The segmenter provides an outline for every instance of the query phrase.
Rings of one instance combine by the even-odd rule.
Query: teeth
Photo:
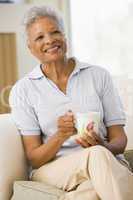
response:
[[[55,46],[44,50],[44,52],[51,52],[56,50],[60,47],[59,46]]]
[[[54,46],[56,47],[53,47],[47,50],[47,52],[51,52],[58,49],[58,46]]]

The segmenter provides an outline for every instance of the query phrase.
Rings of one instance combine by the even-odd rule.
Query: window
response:
[[[96,0],[88,0],[84,2],[81,0],[76,0],[76,9],[75,6],[75,1],[70,0],[71,9],[72,25],[71,27],[72,31],[72,47],[74,55],[75,55],[82,60],[86,60],[92,63],[104,66],[114,75],[125,75],[133,77],[133,58],[132,54],[133,48],[133,41],[132,37],[133,33],[133,0],[128,1],[126,0],[100,0],[102,1]]]

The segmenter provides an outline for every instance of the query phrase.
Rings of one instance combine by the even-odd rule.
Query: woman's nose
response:
[[[46,34],[44,40],[44,41],[47,45],[47,43],[52,43],[54,41],[54,37],[53,39],[52,35],[48,34]]]

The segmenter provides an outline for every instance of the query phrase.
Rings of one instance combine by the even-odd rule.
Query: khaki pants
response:
[[[133,175],[131,171],[126,167],[120,163],[118,161],[113,155],[110,151],[103,147],[98,145],[88,148],[83,149],[63,157],[58,158],[55,160],[48,163],[41,167],[33,173],[32,180],[42,182],[46,182],[59,188],[67,191],[64,196],[59,199],[62,200],[120,200],[133,200]]]

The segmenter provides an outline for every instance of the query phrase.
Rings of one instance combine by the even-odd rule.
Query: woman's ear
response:
[[[30,52],[32,53],[33,52],[32,49],[31,45],[29,40],[27,40],[27,46]]]
[[[27,40],[27,46],[30,51],[31,47],[29,40]]]

